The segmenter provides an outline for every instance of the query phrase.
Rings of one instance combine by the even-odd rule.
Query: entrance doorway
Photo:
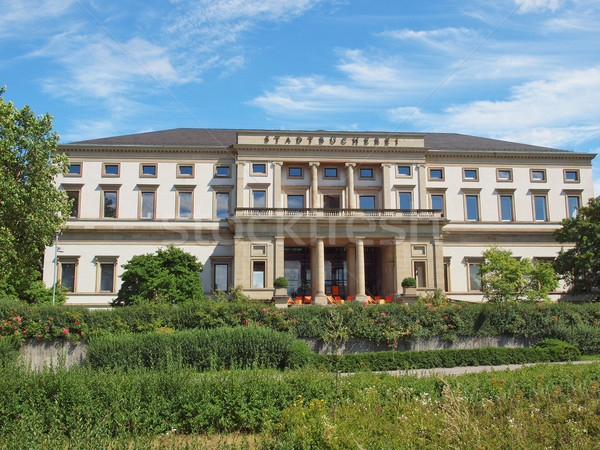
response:
[[[326,247],[325,252],[325,295],[332,296],[338,296],[346,298],[348,294],[347,281],[347,261],[346,248],[342,247]]]

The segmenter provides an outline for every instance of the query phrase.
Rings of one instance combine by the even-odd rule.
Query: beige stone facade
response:
[[[481,300],[475,275],[482,253],[490,244],[512,249],[516,257],[553,258],[561,247],[552,238],[562,219],[572,214],[593,195],[591,162],[593,155],[454,134],[436,134],[180,129],[79,142],[60,146],[71,159],[71,172],[56,181],[77,201],[67,230],[60,239],[57,274],[72,290],[68,302],[103,306],[116,296],[123,264],[135,255],[154,251],[170,242],[197,256],[204,263],[203,282],[207,291],[242,285],[245,293],[260,300],[273,297],[273,279],[284,275],[290,282],[289,297],[310,297],[311,303],[326,304],[328,297],[351,297],[361,302],[369,297],[397,297],[404,277],[416,277],[420,292],[442,289],[455,298]],[[51,285],[54,273],[54,248],[46,252],[44,278]]]

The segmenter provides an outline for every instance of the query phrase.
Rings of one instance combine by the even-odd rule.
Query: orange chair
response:
[[[375,296],[375,301],[378,302],[380,302],[378,301],[382,298],[379,296]]]
[[[291,298],[293,297],[289,297],[287,303],[290,304],[294,304],[294,299]]]
[[[302,303],[302,297],[298,296],[296,298],[296,302],[294,302],[298,305],[301,305]]]
[[[370,296],[368,296],[367,295],[368,303],[372,304],[370,303],[375,303],[374,299]]]
[[[341,303],[342,299],[340,296],[335,296],[336,303]]]
[[[353,296],[348,296],[346,301],[348,302],[352,302],[353,300]]]
[[[335,303],[335,299],[331,296],[327,296],[327,298],[328,304],[332,304]]]
[[[392,301],[392,296],[386,296],[385,303],[391,303]]]
[[[304,299],[304,304],[310,304],[311,302],[311,298],[313,297],[309,296],[305,296]]]

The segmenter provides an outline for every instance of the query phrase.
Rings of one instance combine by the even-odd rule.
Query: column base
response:
[[[327,305],[327,296],[326,296],[323,294],[319,295],[318,293],[314,298],[313,300],[313,304],[320,305]]]
[[[365,295],[364,294],[360,295],[357,294],[354,300],[357,302],[363,303],[368,302],[368,297]]]

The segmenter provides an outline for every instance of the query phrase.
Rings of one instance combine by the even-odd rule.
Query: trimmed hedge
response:
[[[499,348],[493,347],[478,349],[464,349],[456,350],[452,349],[421,351],[409,351],[405,352],[391,351],[357,354],[333,355],[318,355],[315,361],[317,364],[330,370],[337,370],[343,372],[355,372],[363,370],[384,371],[403,369],[426,369],[442,367],[448,368],[462,366],[497,365],[543,362],[570,361],[579,359],[580,353],[577,348],[567,343],[552,339],[546,339],[538,342],[533,348]]]
[[[388,343],[391,347],[400,340],[408,341],[415,338],[436,336],[452,342],[457,336],[502,335],[560,339],[576,345],[583,353],[600,353],[600,304],[538,303],[519,302],[498,304],[454,304],[447,307],[436,307],[426,304],[406,306],[393,304],[377,305],[348,304],[331,307],[311,306],[281,310],[273,307],[251,303],[207,301],[196,305],[180,305],[174,308],[166,305],[148,305],[99,310],[68,306],[30,305],[12,301],[0,301],[0,336],[14,336],[19,339],[30,338],[44,340],[63,338],[75,340],[113,334],[143,333],[167,328],[179,331],[190,329],[212,329],[227,326],[261,326],[277,331],[284,331],[303,338],[319,338],[328,333],[332,315],[339,314],[351,338],[364,338],[376,343]]]
[[[294,347],[294,337],[288,333],[277,332],[263,327],[223,327],[209,330],[188,330],[174,333],[168,332],[104,336],[90,340],[87,351],[87,362],[91,368],[118,368],[129,370],[140,368],[149,368],[162,370],[188,368],[200,371],[232,369],[265,368],[282,368],[287,366],[290,353]]]

